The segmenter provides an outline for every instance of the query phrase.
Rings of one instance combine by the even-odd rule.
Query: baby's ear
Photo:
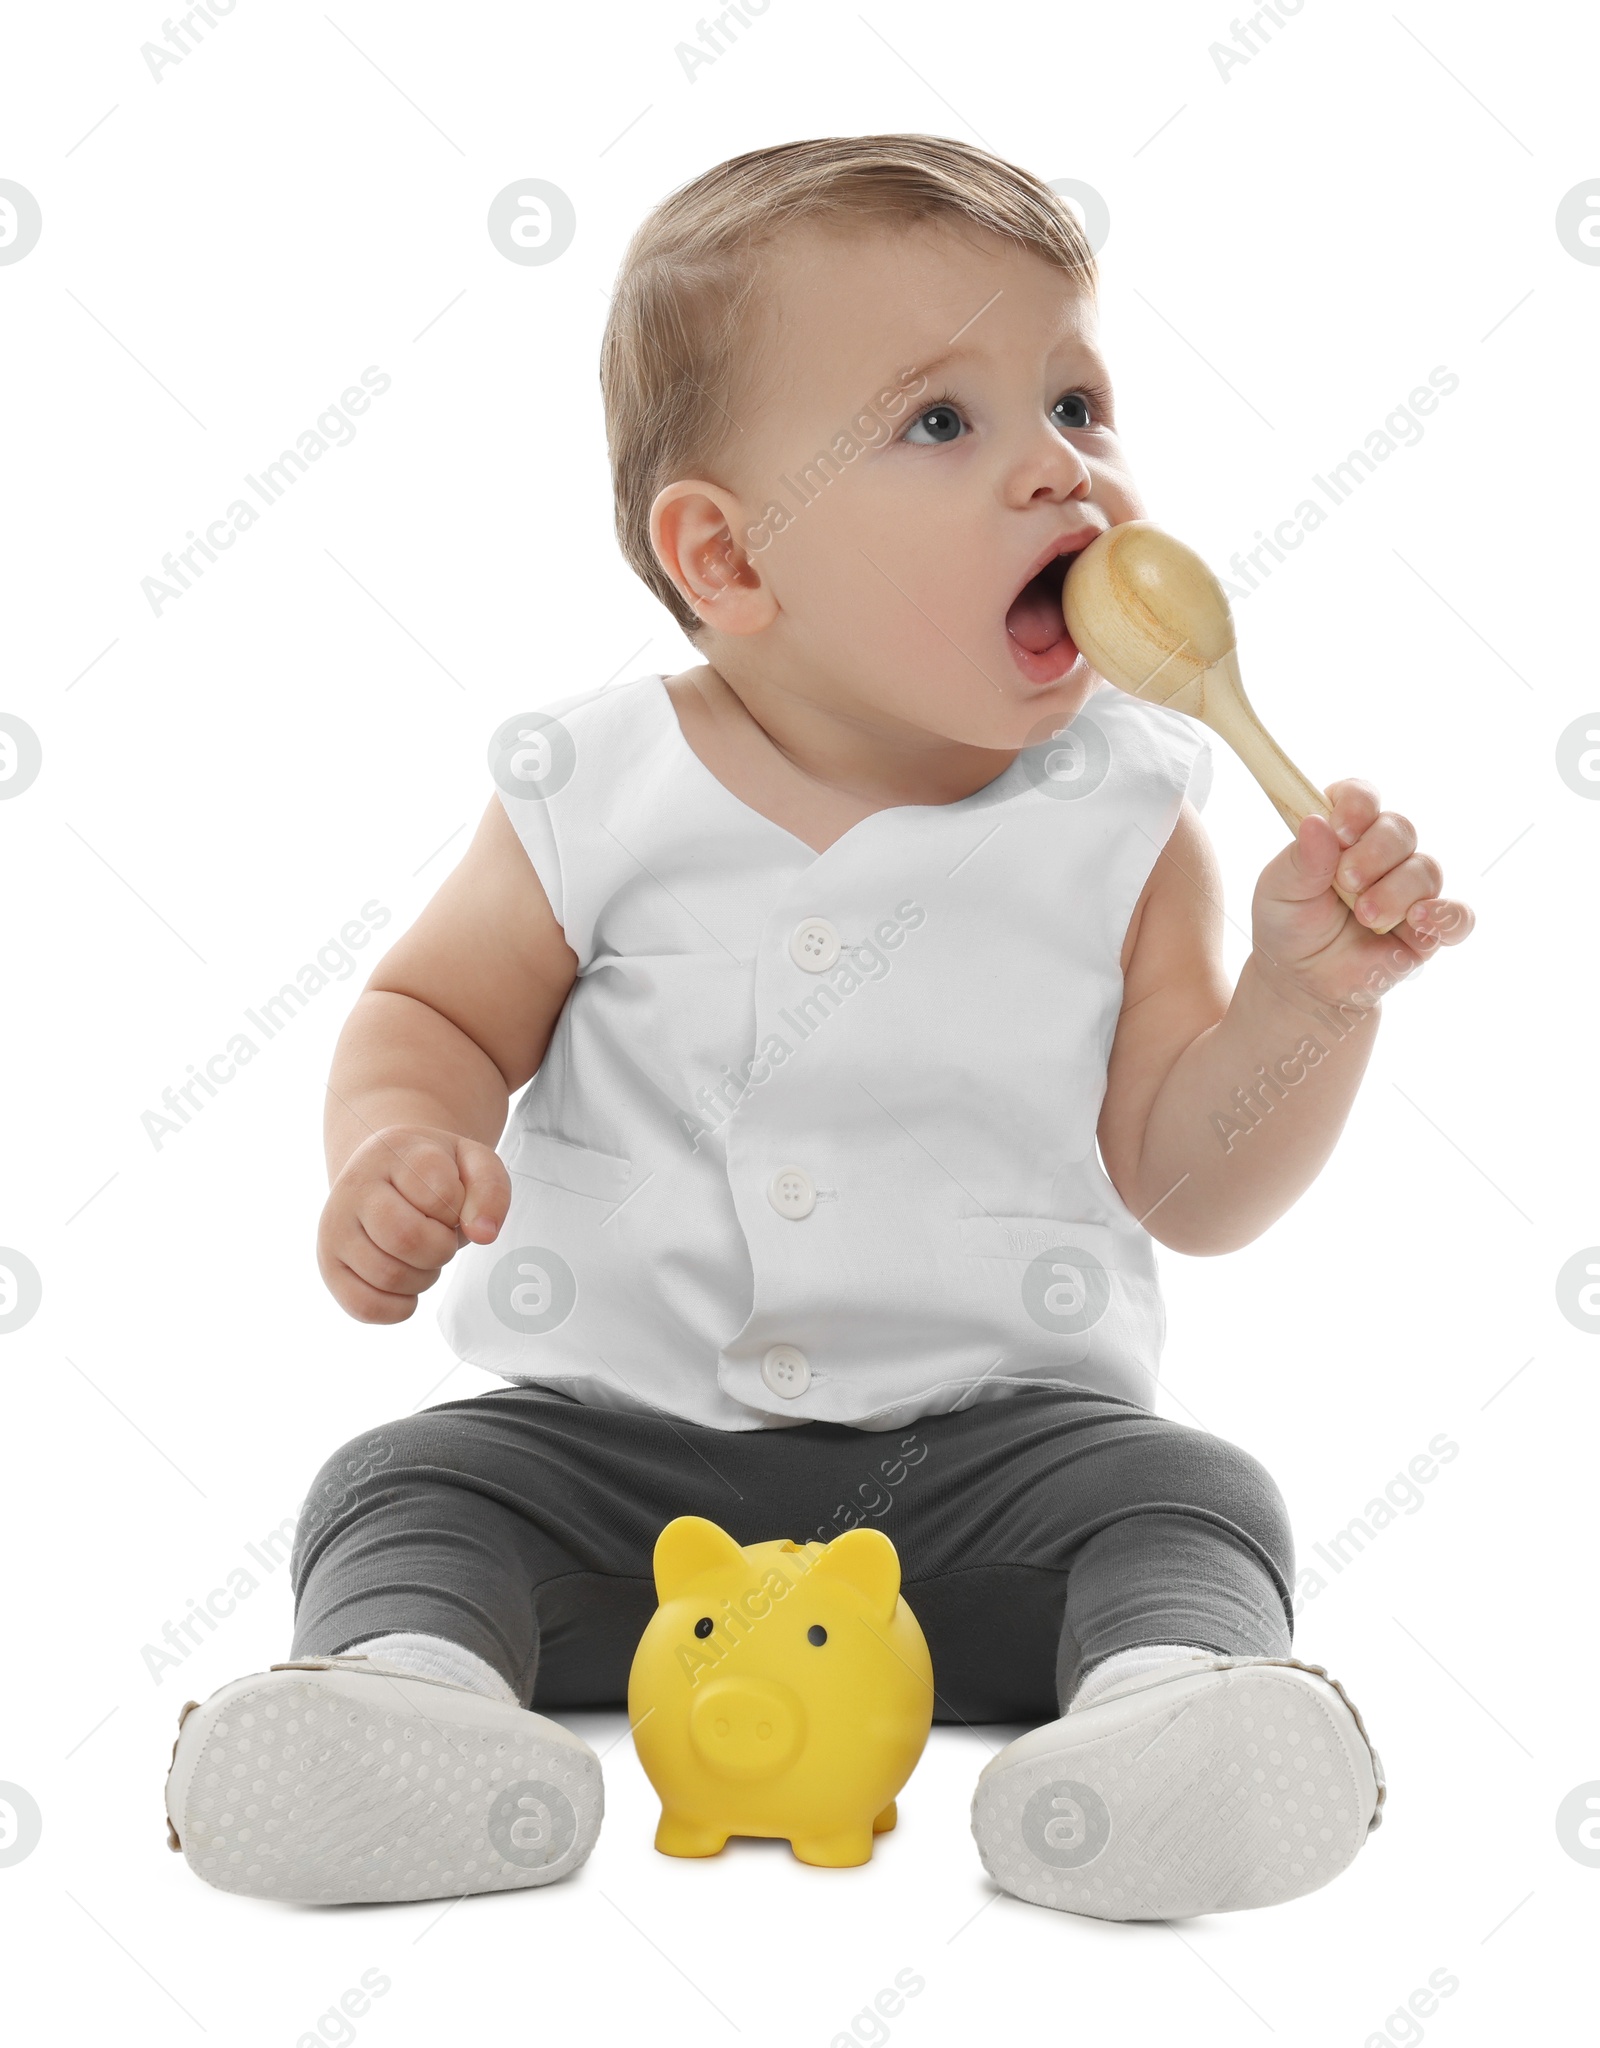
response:
[[[901,1572],[895,1547],[882,1531],[862,1527],[850,1530],[829,1544],[811,1568],[811,1575],[846,1582],[863,1596],[870,1612],[886,1625],[892,1620],[899,1596]]]
[[[664,1603],[695,1578],[716,1569],[744,1568],[743,1551],[725,1531],[708,1519],[688,1514],[674,1519],[663,1528],[654,1547],[653,1566],[658,1599]]]

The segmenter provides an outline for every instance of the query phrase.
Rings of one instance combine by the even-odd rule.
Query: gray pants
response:
[[[514,1386],[420,1411],[347,1444],[322,1466],[300,1517],[291,1565],[297,1605],[293,1655],[332,1654],[386,1631],[424,1631],[466,1646],[503,1674],[522,1703],[544,1711],[623,1706],[632,1654],[656,1604],[650,1564],[657,1534],[677,1514],[705,1515],[740,1541],[829,1539],[862,1522],[888,1533],[901,1559],[904,1594],[930,1645],[938,1721],[1054,1719],[1088,1666],[1125,1647],[1185,1642],[1228,1654],[1284,1655],[1292,1637],[1293,1543],[1282,1498],[1267,1472],[1247,1453],[1199,1431],[1093,1392],[1032,1388],[883,1434],[825,1422],[740,1433],[586,1406],[545,1388]]]

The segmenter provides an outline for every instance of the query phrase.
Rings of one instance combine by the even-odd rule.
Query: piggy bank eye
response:
[[[694,1634],[699,1638],[706,1638],[712,1633],[714,1624],[711,1617],[705,1616],[697,1621],[694,1627]]]
[[[813,1624],[807,1630],[807,1641],[813,1645],[819,1646],[827,1642],[827,1631],[821,1624]]]

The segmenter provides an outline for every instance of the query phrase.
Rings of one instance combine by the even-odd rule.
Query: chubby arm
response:
[[[431,1122],[493,1146],[504,1127],[510,1096],[535,1073],[575,977],[577,962],[498,797],[491,798],[466,854],[409,928],[377,963],[341,1034],[328,1084],[324,1137],[331,1179],[370,1133],[394,1122]]]
[[[504,1127],[510,1096],[536,1072],[575,977],[578,964],[498,797],[491,798],[468,851],[410,927],[377,963],[338,1039],[325,1099],[324,1140],[331,1190],[318,1233],[318,1264],[331,1291],[349,1313],[369,1323],[404,1320],[461,1244],[493,1240],[509,1206],[509,1178],[493,1149]]]
[[[1222,886],[1218,862],[1196,809],[1185,799],[1174,831],[1157,860],[1130,924],[1123,955],[1124,1000],[1110,1058],[1098,1135],[1107,1172],[1126,1206],[1163,1245],[1190,1255],[1223,1254],[1255,1239],[1295,1202],[1320,1172],[1339,1137],[1375,1042],[1378,1012],[1374,1004],[1342,1022],[1342,1035],[1319,1015],[1315,998],[1283,980],[1254,949],[1231,996],[1221,958]],[[1302,1054],[1307,1039],[1319,1050]]]

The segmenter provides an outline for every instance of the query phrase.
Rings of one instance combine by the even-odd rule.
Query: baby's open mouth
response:
[[[1063,584],[1073,556],[1061,553],[1026,584],[1011,603],[1006,616],[1007,630],[1023,649],[1037,655],[1044,654],[1067,638],[1062,602]]]

